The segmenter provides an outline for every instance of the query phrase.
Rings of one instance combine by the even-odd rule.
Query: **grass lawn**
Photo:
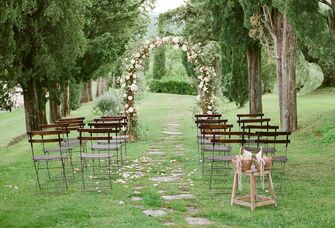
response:
[[[335,227],[335,177],[334,143],[335,139],[335,90],[325,90],[298,97],[299,130],[292,135],[289,147],[289,161],[286,168],[285,190],[277,193],[277,208],[271,207],[258,208],[253,212],[246,208],[230,205],[230,195],[220,195],[212,193],[208,190],[208,181],[200,175],[197,153],[197,145],[195,141],[196,130],[192,117],[192,108],[195,104],[195,97],[165,94],[146,94],[139,105],[139,112],[143,133],[143,140],[128,146],[129,165],[124,171],[133,171],[130,165],[141,156],[151,157],[145,152],[154,145],[158,145],[166,154],[154,157],[155,162],[151,164],[143,164],[145,177],[129,180],[124,184],[114,183],[112,191],[108,193],[90,193],[81,191],[80,175],[76,173],[76,179],[71,181],[69,191],[63,195],[34,195],[35,177],[30,147],[26,140],[9,147],[4,147],[12,138],[24,132],[24,118],[22,110],[17,110],[12,113],[0,113],[0,122],[3,132],[0,136],[0,227],[84,227],[88,226],[103,227],[161,227],[167,222],[171,222],[177,227],[188,227],[184,217],[190,216],[210,219],[210,227],[239,226],[264,227]],[[271,124],[278,124],[278,98],[274,95],[264,95],[263,100],[263,108],[265,115],[271,118]],[[154,182],[149,178],[179,169],[183,170],[183,180],[176,184]],[[229,121],[236,125],[236,113],[247,113],[247,108],[237,108],[231,103],[221,104],[220,110]],[[176,137],[176,143],[169,143],[163,132],[166,124],[172,122],[178,123],[183,135]],[[194,195],[193,199],[165,201],[158,190],[164,190],[165,194],[190,193]],[[93,118],[92,104],[87,104],[71,114],[75,116],[84,116],[89,120]],[[168,212],[165,216],[156,218],[147,216],[141,211],[144,209],[162,209]],[[176,156],[176,145],[185,148],[183,156]],[[142,197],[142,201],[131,201],[134,196]],[[134,193],[136,186],[143,186],[139,193]],[[197,211],[189,211],[187,207],[195,207]],[[231,186],[232,179],[227,183]],[[237,148],[232,152],[237,154]]]

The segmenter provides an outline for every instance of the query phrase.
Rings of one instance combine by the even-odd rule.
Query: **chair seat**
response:
[[[210,157],[206,158],[210,161],[232,161],[232,160],[234,156],[233,155],[229,155],[227,156],[222,156]]]
[[[130,137],[128,135],[119,135],[112,138],[124,139],[126,140]]]
[[[37,156],[33,157],[33,161],[43,161],[58,160],[65,159],[69,156],[64,155],[60,156],[50,156],[46,155],[44,156]]]
[[[62,147],[60,148],[48,148],[44,149],[44,152],[47,153],[58,153],[62,152],[63,153],[67,152],[71,149],[73,148],[66,147]]]
[[[114,143],[125,143],[126,141],[126,139],[115,139],[115,138],[108,141],[109,140],[98,140],[97,143],[100,144],[108,144],[108,142],[113,144]]]
[[[279,162],[284,162],[288,161],[288,158],[285,156],[273,156],[272,159],[272,161]]]
[[[67,140],[61,143],[61,146],[68,147],[70,148],[71,146],[72,148],[75,147],[80,146],[80,141],[76,139],[71,139]],[[86,141],[82,141],[83,144],[87,142]]]
[[[92,145],[91,149],[94,150],[104,151],[109,150],[115,150],[121,148],[121,145],[113,144],[96,144]]]
[[[204,146],[201,148],[205,151],[227,151],[225,152],[231,151],[232,147],[231,149],[231,146],[217,145],[214,146],[214,147],[210,145],[206,145],[208,146]]]
[[[214,143],[209,140],[205,139],[202,140],[198,142],[200,142],[200,143],[205,145],[208,144],[212,144]]]
[[[212,134],[206,134],[197,136],[198,138],[199,139],[206,139],[204,138],[209,139],[214,138],[214,135]]]
[[[112,154],[94,154],[88,153],[84,153],[79,156],[84,159],[88,159],[92,158],[90,159],[99,158],[111,158],[112,156]]]

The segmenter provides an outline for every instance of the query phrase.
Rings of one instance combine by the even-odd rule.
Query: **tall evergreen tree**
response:
[[[76,0],[53,1],[49,0],[41,1],[35,1],[25,0],[17,1],[5,0],[0,2],[0,65],[2,69],[0,73],[2,81],[10,81],[22,87],[25,106],[26,127],[27,131],[39,129],[40,119],[40,110],[45,110],[45,100],[46,91],[53,91],[64,81],[68,78],[69,72],[72,68],[78,56],[82,53],[85,46],[85,39],[82,31],[83,25],[82,11],[84,7],[82,1]]]
[[[243,25],[244,21],[243,18],[243,10],[238,1],[225,0],[215,1],[213,0],[208,2],[213,15],[214,20],[213,27],[213,33],[217,35],[217,38],[221,47],[222,65],[222,76],[224,89],[224,94],[231,100],[235,102],[239,106],[243,106],[248,98],[248,70],[246,58],[246,51],[249,44],[252,40],[248,36],[248,30],[245,29]]]
[[[297,115],[296,84],[296,59],[297,39],[296,34],[288,17],[292,1],[288,0],[240,0],[244,9],[246,20],[250,20],[251,28],[250,34],[254,37],[262,41],[263,45],[266,48],[270,50],[273,45],[274,49],[273,56],[275,56],[276,62],[276,68],[279,96],[280,120],[282,130],[294,131],[297,127]]]
[[[143,23],[148,23],[148,18],[145,17],[145,9],[151,6],[153,0],[130,0],[126,1],[122,0],[108,0],[104,1],[96,0],[90,0],[90,4],[86,12],[86,19],[84,31],[88,41],[88,47],[83,57],[78,59],[77,66],[79,70],[77,75],[77,79],[86,82],[84,88],[82,100],[86,102],[91,100],[91,88],[90,81],[95,76],[97,71],[101,71],[101,69],[108,69],[105,65],[110,65],[117,62],[122,57],[126,50],[128,43],[135,37],[143,34]]]

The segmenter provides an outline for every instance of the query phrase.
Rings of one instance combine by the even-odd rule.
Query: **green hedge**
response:
[[[192,95],[196,95],[196,89],[195,85],[188,82],[182,81],[175,81],[173,80],[167,81],[153,80],[149,83],[149,87],[151,92],[160,93],[168,93],[177,94]]]

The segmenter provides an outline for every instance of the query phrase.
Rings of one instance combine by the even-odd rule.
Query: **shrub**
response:
[[[71,80],[69,86],[70,90],[70,108],[71,110],[75,110],[79,108],[80,106],[81,93],[83,88],[83,87],[82,83],[79,83]]]
[[[177,94],[192,95],[196,95],[196,89],[195,85],[185,81],[179,81],[169,80],[165,81],[153,80],[149,83],[149,87],[151,92],[160,93],[168,93]]]
[[[95,113],[99,115],[115,115],[119,114],[123,111],[122,98],[120,94],[114,91],[112,92],[110,92],[100,97],[95,101],[94,108],[93,108]]]

